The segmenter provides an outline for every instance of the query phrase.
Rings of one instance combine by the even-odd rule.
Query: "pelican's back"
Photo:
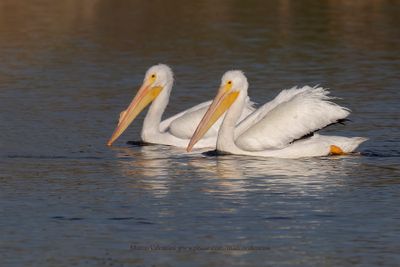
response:
[[[253,120],[253,124],[246,129],[236,138],[236,145],[249,151],[257,151],[275,148],[281,148],[287,145],[291,142],[309,133],[313,132],[348,116],[349,110],[330,101],[332,98],[328,96],[330,92],[320,87],[312,87],[306,86],[299,89],[292,89],[284,91],[280,94],[272,101],[268,103],[255,112],[256,115],[250,115],[248,118]],[[246,120],[242,123],[246,124]]]

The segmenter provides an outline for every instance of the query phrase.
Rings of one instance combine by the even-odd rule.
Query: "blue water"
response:
[[[0,9],[0,266],[7,266],[213,266],[396,266],[400,265],[400,120],[399,104],[400,72],[400,5],[395,1],[277,1],[261,2],[227,1],[191,3],[184,1],[48,1],[1,1]],[[182,149],[163,146],[132,146],[125,142],[139,139],[143,114],[111,148],[105,145],[115,126],[118,115],[134,95],[148,67],[159,62],[171,64],[176,79],[166,117],[215,96],[221,75],[227,70],[235,68],[245,71],[250,83],[249,94],[260,105],[274,97],[280,90],[297,85],[319,85],[330,88],[337,102],[353,110],[349,124],[329,127],[324,133],[348,136],[364,136],[370,139],[359,148],[360,155],[291,160],[188,154]]]

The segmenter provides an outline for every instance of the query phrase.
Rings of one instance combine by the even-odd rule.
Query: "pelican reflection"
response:
[[[265,191],[278,190],[283,192],[293,190],[307,194],[325,190],[325,188],[333,186],[344,186],[343,180],[348,178],[354,168],[348,165],[360,164],[358,160],[352,161],[352,156],[345,157],[313,158],[299,160],[285,159],[270,159],[250,158],[242,156],[228,155],[208,158],[193,158],[188,162],[194,171],[214,182],[214,186],[210,187],[208,192],[234,192]]]
[[[118,163],[119,170],[123,176],[132,178],[132,182],[128,186],[135,188],[140,188],[152,192],[157,196],[162,197],[169,193],[169,188],[170,177],[169,173],[171,164],[171,159],[162,146],[144,146],[142,147],[135,147],[113,148],[113,150],[117,150],[117,157],[121,159]]]

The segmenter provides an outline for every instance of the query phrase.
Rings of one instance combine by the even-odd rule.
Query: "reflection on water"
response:
[[[169,166],[171,166],[171,158],[164,154],[160,154],[160,150],[166,149],[165,147],[151,146],[142,146],[144,147],[139,147],[135,150],[127,148],[118,148],[118,153],[115,155],[125,160],[119,161],[117,165],[121,171],[121,175],[132,178],[132,184],[131,186],[135,188],[139,187],[150,192],[153,192],[155,196],[162,197],[169,193]]]
[[[140,147],[127,147],[113,148],[119,161],[114,166],[123,176],[131,178],[130,187],[135,188],[141,188],[158,197],[164,197],[168,194],[175,194],[169,190],[178,183],[196,180],[200,179],[203,187],[199,190],[205,193],[218,196],[220,192],[226,197],[234,199],[256,191],[265,192],[279,191],[284,192],[289,189],[305,195],[309,195],[321,193],[326,189],[337,188],[350,185],[358,185],[359,169],[366,173],[379,171],[385,176],[399,171],[398,167],[389,165],[380,166],[376,164],[365,163],[365,161],[375,161],[375,159],[366,159],[359,155],[355,155],[336,157],[325,157],[314,159],[269,159],[228,155],[222,156],[208,156],[198,153],[193,153],[189,155],[183,155],[183,149],[156,145]],[[384,186],[398,183],[397,179],[383,179],[379,178],[363,182]]]
[[[2,0],[0,4],[0,174],[1,246],[0,255],[2,265],[20,266],[123,265],[186,265],[229,266],[237,265],[256,266],[261,262],[273,266],[339,266],[360,265],[365,266],[398,265],[400,148],[399,121],[400,18],[398,1],[384,0],[347,1],[289,1],[285,0],[263,1],[155,1],[115,0],[24,1]],[[164,146],[133,146],[125,144],[126,140],[138,140],[143,116],[138,119],[112,148],[105,146],[121,110],[132,97],[147,68],[159,62],[170,64],[174,69],[176,81],[166,113],[170,115],[213,97],[222,72],[235,68],[243,69],[250,80],[249,95],[260,104],[274,97],[281,89],[304,84],[329,87],[339,103],[353,109],[350,125],[330,127],[324,133],[371,138],[361,148],[363,156],[333,157],[293,160],[224,156],[213,157]],[[143,252],[130,249],[132,245],[225,246],[229,245],[260,246],[270,248],[263,251],[214,251],[211,258],[208,252]]]

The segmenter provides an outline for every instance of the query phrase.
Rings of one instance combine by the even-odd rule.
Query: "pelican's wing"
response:
[[[301,88],[294,87],[290,89],[283,90],[272,100],[268,102],[249,115],[239,123],[235,130],[235,136],[239,136],[245,131],[262,119],[266,114],[279,105],[292,99],[296,95],[300,93],[304,92],[310,88],[306,86]]]
[[[181,112],[168,118],[164,120],[160,123],[160,131],[166,131],[170,125],[172,121],[179,118],[188,113],[194,112],[205,107],[208,108],[212,101],[211,100],[199,104]]]
[[[328,96],[329,92],[325,89],[320,87],[312,87],[306,86],[300,89],[294,88],[281,92],[273,101],[269,102],[252,114],[238,126],[236,134],[236,144],[240,147],[246,150],[253,151],[284,147],[292,141],[317,130],[346,117],[349,115],[349,110],[330,101],[333,98]]]
[[[194,133],[198,125],[205,114],[212,101],[209,101],[202,103],[195,106],[161,122],[160,127],[160,131],[168,131],[176,137],[183,139],[190,139]],[[216,137],[224,116],[221,117],[208,131],[205,135],[204,138],[215,136]],[[247,99],[246,104],[241,116],[240,121],[246,117],[250,114],[254,112],[254,103]]]

